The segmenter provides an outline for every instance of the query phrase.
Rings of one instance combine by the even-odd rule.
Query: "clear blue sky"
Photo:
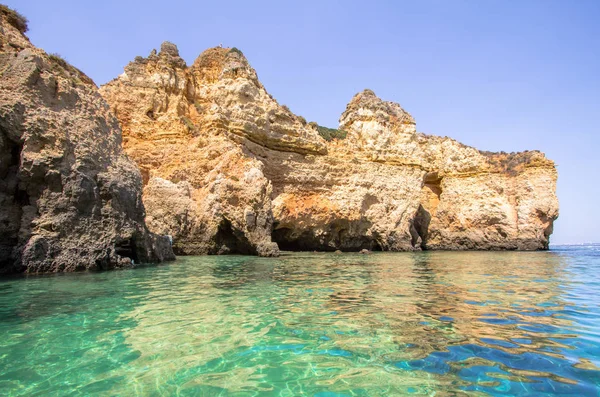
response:
[[[188,65],[205,49],[221,44],[240,48],[255,68],[268,91],[298,114],[327,126],[336,126],[339,116],[352,96],[363,88],[371,88],[383,99],[398,102],[417,119],[418,131],[450,137],[483,150],[512,151],[540,149],[558,164],[560,215],[551,243],[600,242],[600,0],[542,0],[336,1],[243,1],[157,1],[5,0],[6,4],[18,10],[30,20],[29,36],[33,43],[49,52],[59,53],[101,85],[120,74],[124,66],[137,55],[146,55],[166,40],[176,43]]]

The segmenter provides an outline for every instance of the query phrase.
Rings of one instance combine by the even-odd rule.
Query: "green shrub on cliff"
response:
[[[323,126],[317,125],[317,130],[320,136],[322,136],[325,140],[330,141],[334,140],[335,139],[339,139],[341,140],[346,138],[347,134],[347,132],[343,130],[337,129],[328,128]]]
[[[236,53],[241,56],[244,56],[242,52],[242,51],[235,47],[232,47],[229,51],[229,53]]]
[[[60,54],[56,53],[51,53],[47,56],[54,62],[55,62],[65,69],[69,69],[69,65],[67,62]]]
[[[90,78],[87,75],[77,68],[68,63],[60,54],[56,53],[51,53],[47,55],[51,63],[51,68],[54,73],[58,73],[69,79],[74,83],[81,83],[86,84],[95,85],[94,81]]]
[[[22,15],[16,11],[11,9],[4,5],[0,4],[0,13],[6,16],[8,22],[23,34],[28,31],[28,20]]]
[[[180,119],[187,128],[190,133],[195,133],[197,132],[197,128],[191,119],[185,116],[181,116]]]

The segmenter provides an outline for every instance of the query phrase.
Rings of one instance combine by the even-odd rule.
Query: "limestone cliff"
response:
[[[113,268],[131,266],[133,262],[155,262],[174,258],[168,239],[149,233],[144,221],[145,212],[141,197],[142,178],[135,164],[122,153],[120,126],[91,79],[56,55],[50,55],[32,45],[25,35],[26,25],[24,18],[4,6],[0,7],[0,273],[21,272],[31,273]]]
[[[423,249],[545,249],[559,210],[555,192],[557,174],[553,162],[537,151],[512,154],[482,152],[449,139],[417,133],[415,119],[396,103],[381,101],[370,89],[355,95],[340,118],[339,131],[326,130],[295,115],[269,95],[239,49],[215,48],[203,52],[191,66],[187,66],[172,43],[163,43],[160,52],[153,51],[148,58],[137,57],[120,76],[100,89],[123,127],[125,150],[140,166],[145,177],[144,200],[148,209],[147,221],[152,231],[172,234],[176,251],[191,254],[234,252],[277,255],[277,247],[292,250],[359,250],[363,248],[397,251]]]

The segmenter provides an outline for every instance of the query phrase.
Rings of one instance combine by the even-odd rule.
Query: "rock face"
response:
[[[31,273],[113,268],[131,266],[133,262],[156,262],[175,258],[168,239],[149,233],[144,221],[145,212],[141,198],[142,178],[135,164],[123,154],[121,143],[122,137],[118,122],[101,96],[92,80],[57,56],[49,55],[32,45],[24,35],[26,26],[22,17],[2,5],[0,9],[0,162],[0,273],[25,272]]]
[[[412,245],[428,249],[519,249],[524,250],[547,249],[553,222],[558,217],[558,202],[555,194],[557,173],[553,162],[537,151],[510,154],[481,152],[450,139],[416,133],[414,119],[396,104],[382,101],[368,90],[354,97],[341,118],[341,128],[348,131],[350,141],[356,144],[357,151],[364,147],[374,161],[405,167],[416,167],[422,171],[420,198],[415,201],[417,208],[411,224]]]
[[[399,251],[425,249],[546,249],[558,208],[555,187],[557,175],[553,162],[537,151],[510,154],[481,152],[450,139],[418,134],[414,118],[395,103],[382,101],[370,89],[355,95],[340,118],[339,130],[328,130],[295,115],[269,95],[239,49],[215,48],[203,52],[188,68],[173,44],[164,42],[160,52],[153,51],[148,58],[137,57],[119,77],[101,88],[101,92],[122,124],[125,150],[139,165],[144,176],[148,226],[153,231],[172,235],[176,252],[190,254],[237,252],[276,256],[278,247],[288,250],[384,250]]]

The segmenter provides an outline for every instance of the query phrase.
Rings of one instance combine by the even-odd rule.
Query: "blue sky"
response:
[[[247,56],[268,91],[279,101],[310,121],[333,127],[353,94],[365,88],[372,88],[381,98],[399,103],[416,118],[419,131],[453,138],[483,150],[508,151],[538,149],[557,162],[559,173],[558,191],[561,218],[556,222],[552,243],[600,242],[600,181],[600,35],[600,0],[555,1],[458,0],[388,1],[189,1],[159,1],[3,0],[30,20],[29,36],[33,43],[49,52],[58,53],[91,77],[100,85],[121,74],[124,66],[137,55],[146,55],[166,40],[176,43],[189,65],[204,49],[218,45],[238,47]]]

